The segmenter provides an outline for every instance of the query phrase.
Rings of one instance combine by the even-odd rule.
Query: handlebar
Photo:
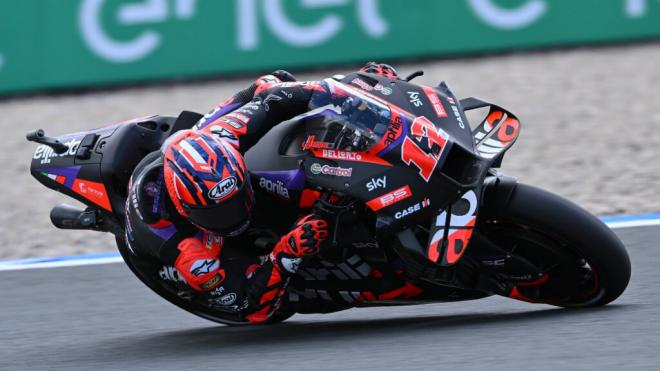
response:
[[[64,153],[69,150],[69,147],[58,140],[54,138],[46,136],[43,129],[37,129],[26,134],[26,140],[46,145],[52,148],[56,154],[60,154]]]

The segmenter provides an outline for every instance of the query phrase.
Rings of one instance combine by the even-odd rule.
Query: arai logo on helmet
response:
[[[209,198],[216,200],[221,199],[227,196],[235,189],[237,185],[237,181],[236,177],[232,176],[222,180],[210,189],[208,193]]]

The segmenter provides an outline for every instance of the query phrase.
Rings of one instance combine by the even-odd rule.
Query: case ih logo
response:
[[[367,202],[367,206],[373,210],[373,211],[377,211],[384,208],[399,202],[413,195],[408,185],[402,187]]]
[[[427,197],[424,200],[406,208],[395,213],[395,219],[400,219],[409,215],[415,213],[419,211],[423,208],[430,206],[430,201]]]
[[[219,182],[214,186],[210,189],[208,194],[209,198],[216,200],[221,199],[227,196],[235,189],[237,184],[237,179],[232,176]]]

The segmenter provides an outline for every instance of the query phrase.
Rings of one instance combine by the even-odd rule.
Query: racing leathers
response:
[[[163,186],[162,160],[159,153],[152,153],[142,160],[135,170],[131,179],[127,204],[126,240],[130,250],[135,254],[158,259],[162,263],[161,278],[177,282],[185,294],[185,288],[192,288],[191,300],[202,301],[208,306],[227,313],[233,321],[258,323],[266,321],[279,306],[290,278],[296,273],[305,258],[317,254],[323,241],[327,236],[328,222],[312,214],[303,217],[295,223],[294,228],[280,239],[266,259],[261,261],[251,248],[254,241],[244,234],[234,237],[226,237],[198,229],[176,212]],[[325,96],[329,101],[340,106],[343,97],[335,94],[332,86],[325,81],[300,82],[290,81],[290,75],[281,72],[259,78],[254,84],[225,101],[201,119],[194,128],[228,142],[243,154],[276,124],[308,111],[312,97]]]

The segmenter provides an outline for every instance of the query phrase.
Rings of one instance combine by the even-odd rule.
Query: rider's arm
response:
[[[269,75],[265,75],[260,77],[248,87],[236,93],[219,104],[212,110],[205,115],[195,126],[196,129],[202,129],[215,121],[222,116],[227,114],[246,104],[252,100],[257,90],[261,86],[277,83],[285,81],[295,81],[295,78],[289,73],[282,70],[278,70]]]
[[[243,153],[251,147],[275,125],[307,111],[309,107],[309,102],[314,92],[325,93],[325,89],[320,82],[293,82],[263,81],[263,76],[256,84],[254,96],[249,102],[230,112],[219,116],[215,114],[207,118],[204,122],[197,125],[197,129],[214,134],[232,143]]]
[[[310,214],[300,219],[291,231],[280,239],[266,261],[251,274],[246,283],[246,292],[248,300],[248,306],[245,311],[245,319],[252,323],[260,323],[266,321],[279,306],[281,298],[285,293],[290,277],[296,273],[303,259],[318,254],[321,243],[328,237],[328,222],[314,215]]]
[[[245,321],[256,323],[265,322],[279,306],[280,301],[286,290],[290,277],[297,272],[298,267],[304,258],[317,254],[323,241],[328,235],[328,223],[313,215],[308,215],[298,221],[292,230],[281,238],[267,259],[262,264],[253,264],[244,272],[233,265],[231,257],[221,252],[224,242],[223,238],[201,232],[196,236],[184,239],[178,245],[179,255],[175,263],[176,270],[185,280],[189,286],[212,303],[218,300],[223,304],[234,307],[233,311]],[[233,297],[228,297],[225,303],[222,298],[230,292],[234,292]]]

